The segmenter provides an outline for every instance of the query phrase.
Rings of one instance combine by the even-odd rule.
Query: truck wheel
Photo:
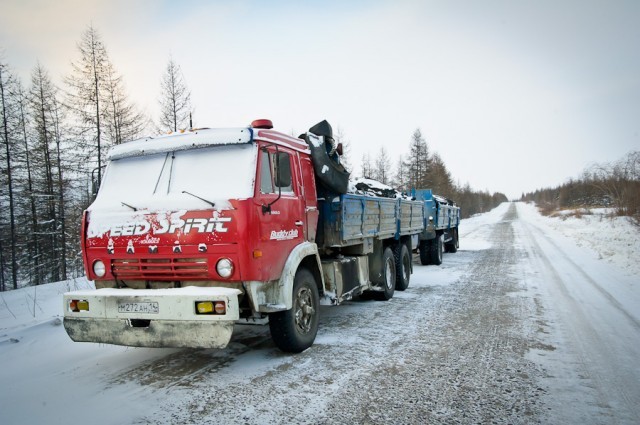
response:
[[[429,265],[430,263],[430,246],[429,241],[425,240],[421,240],[419,243],[419,247],[420,261],[422,265]]]
[[[431,264],[437,265],[441,265],[442,263],[444,248],[444,235],[440,235],[432,241],[431,247]]]
[[[410,283],[411,269],[411,257],[407,245],[403,243],[399,243],[396,247],[394,251],[396,274],[396,282],[395,289],[399,291],[403,291],[407,289]]]
[[[384,291],[374,293],[377,299],[384,301],[390,300],[393,296],[395,290],[396,280],[396,270],[394,256],[392,250],[388,247],[384,250],[383,257],[383,281]]]
[[[299,353],[310,347],[313,343],[317,334],[319,318],[319,297],[315,279],[309,270],[302,268],[297,271],[294,279],[293,292],[293,304],[291,310],[269,314],[269,324],[271,336],[277,347],[286,352]]]

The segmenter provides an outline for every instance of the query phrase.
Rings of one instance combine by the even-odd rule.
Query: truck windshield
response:
[[[203,198],[215,202],[216,208],[230,207],[228,199],[244,199],[252,197],[256,166],[257,148],[251,144],[221,146],[172,152],[113,160],[109,163],[97,197],[90,210],[127,210],[131,208],[126,205],[133,205],[137,209],[151,210],[200,209],[212,208],[210,203],[198,198]],[[186,191],[197,195],[197,197],[182,193]]]

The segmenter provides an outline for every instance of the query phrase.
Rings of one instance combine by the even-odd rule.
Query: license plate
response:
[[[159,312],[159,306],[157,302],[130,302],[126,303],[118,303],[118,313],[135,313],[158,314]]]

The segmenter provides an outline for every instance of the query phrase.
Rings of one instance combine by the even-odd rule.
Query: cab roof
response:
[[[114,146],[108,154],[108,159],[113,160],[132,157],[151,155],[161,153],[202,148],[214,146],[248,144],[260,141],[287,147],[306,153],[310,153],[305,141],[273,130],[248,127],[240,128],[198,129],[157,136],[153,137],[149,136]]]

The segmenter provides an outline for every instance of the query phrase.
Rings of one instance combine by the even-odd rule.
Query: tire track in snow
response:
[[[537,226],[531,223],[527,223],[527,225],[535,230],[537,236],[543,238],[546,243],[553,247],[554,254],[558,255],[579,274],[580,274],[583,280],[589,284],[603,296],[604,296],[611,305],[617,309],[620,313],[626,317],[628,321],[632,324],[636,331],[640,332],[640,321],[626,310],[622,304],[590,276],[578,265],[571,259],[567,256],[565,252]],[[530,230],[529,232],[530,236],[532,234]]]

